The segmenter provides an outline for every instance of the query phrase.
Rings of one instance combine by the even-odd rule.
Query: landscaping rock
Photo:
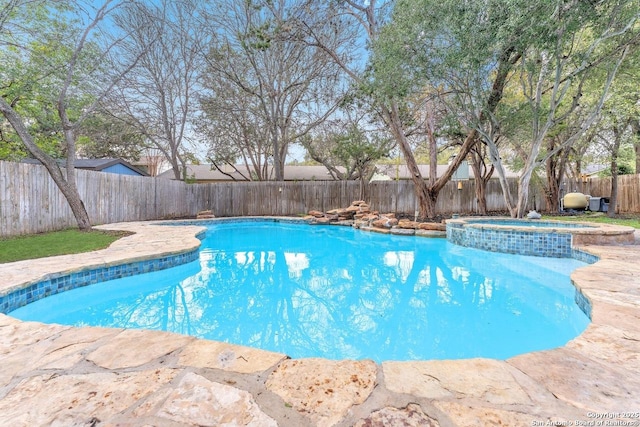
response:
[[[340,215],[347,211],[345,210],[347,209],[339,208],[337,209],[333,209],[326,212],[327,215]]]
[[[418,228],[420,224],[414,221],[409,220],[405,219],[401,219],[398,223],[398,227],[406,229],[414,229],[414,230]]]
[[[439,233],[428,237],[442,237],[441,233],[446,231],[446,223],[423,223],[406,219],[397,219],[395,213],[389,213],[381,214],[377,211],[371,211],[371,207],[363,200],[353,201],[347,208],[337,208],[329,210],[325,213],[315,210],[309,211],[308,221],[312,224],[322,224],[351,225],[355,228],[388,233],[394,228],[399,229],[390,232],[393,234],[404,235],[411,235],[418,234],[415,230],[430,231],[438,231]]]
[[[206,219],[215,218],[215,216],[211,210],[202,210],[204,211],[199,211],[196,216],[197,219]]]
[[[415,235],[415,229],[410,229],[400,228],[397,226],[395,227],[394,227],[390,230],[390,234],[399,235]]]
[[[390,229],[394,226],[398,224],[398,220],[396,218],[388,217],[384,216],[386,217],[382,217],[379,219],[374,221],[370,224],[374,227]]]
[[[431,223],[425,222],[423,223],[419,223],[418,228],[422,230],[442,231],[446,231],[446,224],[440,223]]]

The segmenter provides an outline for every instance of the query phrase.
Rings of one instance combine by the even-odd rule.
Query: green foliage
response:
[[[0,82],[0,96],[4,97],[22,118],[36,143],[44,152],[54,157],[64,157],[62,128],[56,105],[66,78],[68,69],[73,53],[73,41],[80,31],[79,22],[74,21],[69,13],[72,3],[35,1],[25,7],[13,11],[11,18],[0,30]],[[70,83],[69,94],[65,100],[66,111],[72,122],[77,119],[84,108],[93,101],[92,88],[83,83],[84,76],[102,66],[109,66],[98,61],[98,48],[90,40],[78,59],[78,69],[81,70]],[[8,143],[0,153],[0,158],[20,158],[25,156],[26,152],[9,126],[4,121],[0,121],[1,140]]]
[[[617,170],[618,168],[617,174],[620,175],[626,175],[635,174],[635,168],[632,164],[626,163],[621,163],[623,164],[618,164]],[[598,174],[599,176],[604,177],[608,177],[612,176],[611,169],[612,168],[606,168]]]
[[[87,118],[82,124],[79,130],[79,134],[77,144],[79,153],[84,157],[91,158],[121,158],[133,161],[138,160],[145,149],[145,141],[143,135],[134,127],[112,115],[102,111]]]
[[[348,167],[352,165],[358,170],[362,170],[368,166],[373,162],[388,155],[391,145],[389,141],[383,140],[376,140],[370,141],[362,130],[354,125],[342,134],[335,135],[334,141],[335,145],[331,151],[332,156],[337,159],[341,165]]]
[[[271,21],[267,20],[261,24],[250,28],[246,34],[238,35],[244,48],[248,50],[254,50],[263,51],[271,47],[272,38],[273,38],[272,34],[273,30]]]
[[[62,231],[18,237],[6,239],[0,239],[0,263],[12,262],[22,260],[69,254],[73,254],[92,251],[105,248],[115,241],[128,234],[123,232],[109,232],[94,230],[87,232],[83,232],[76,230],[66,230]]]

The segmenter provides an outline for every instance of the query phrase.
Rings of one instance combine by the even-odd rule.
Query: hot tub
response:
[[[484,250],[534,256],[583,258],[584,253],[574,248],[588,244],[614,244],[634,243],[634,228],[630,227],[607,224],[599,224],[584,222],[568,222],[544,220],[516,219],[503,217],[489,218],[462,218],[447,220],[447,239],[452,243],[467,247],[471,247]]]

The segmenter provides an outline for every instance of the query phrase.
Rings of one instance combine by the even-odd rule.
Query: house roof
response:
[[[406,164],[395,164],[397,165],[387,164],[376,165],[376,169],[377,173],[386,175],[393,179],[411,179],[412,174],[411,174]],[[429,165],[420,164],[418,168],[423,178],[428,180],[430,167]],[[437,165],[437,171],[436,175],[438,178],[444,175],[448,168],[448,165]],[[505,173],[507,178],[512,178],[519,177],[517,173],[506,168]],[[459,175],[467,176],[472,179],[475,176],[472,168],[469,164],[467,174],[462,173]],[[495,171],[493,177],[497,177]]]
[[[582,173],[589,176],[595,176],[607,169],[609,168],[609,166],[604,164],[591,164],[584,166],[582,170]]]
[[[212,165],[208,164],[202,165],[187,165],[187,176],[198,182],[229,181],[247,181],[249,175],[244,165],[236,165],[237,171],[231,165],[226,165],[222,167],[222,172],[216,169],[212,169]],[[311,181],[334,180],[326,167],[322,165],[285,165],[284,170],[284,181]],[[385,164],[376,166],[376,173],[379,178],[384,175],[391,179],[411,179],[411,174],[405,164],[396,165],[389,165]],[[429,165],[418,165],[423,178],[427,179],[429,175]],[[438,165],[437,172],[438,177],[443,176],[449,165]],[[163,178],[174,179],[173,171],[170,170],[158,175],[159,178]],[[507,178],[517,177],[518,173],[508,170],[506,172]],[[468,177],[474,178],[473,169],[468,165]]]
[[[76,159],[73,166],[77,169],[101,171],[115,165],[121,165],[143,176],[149,176],[147,173],[139,169],[122,159],[110,158],[105,159]],[[23,163],[38,164],[42,164],[38,159],[26,158],[22,160]],[[65,159],[58,159],[57,161],[63,168],[65,165]]]
[[[192,177],[197,181],[205,182],[210,181],[248,181],[249,173],[245,165],[236,165],[235,168],[229,165],[222,166],[221,171],[212,167],[209,163],[202,165],[187,165],[187,177]],[[298,166],[286,165],[284,169],[284,180],[289,181],[331,180],[334,180],[326,167],[321,165],[307,166]],[[158,175],[159,178],[165,178],[174,179],[173,171],[171,170]],[[269,172],[273,173],[271,167]]]
[[[108,159],[76,159],[74,164],[77,169],[85,169],[90,170],[101,171],[110,167],[116,165],[120,164],[141,174],[142,175],[148,175],[147,173],[137,168],[126,161],[122,159],[106,158]]]

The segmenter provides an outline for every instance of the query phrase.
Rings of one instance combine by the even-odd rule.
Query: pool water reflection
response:
[[[383,235],[358,231],[351,228],[257,221],[236,223],[228,222],[210,225],[198,261],[161,271],[111,281],[69,291],[37,301],[10,313],[21,319],[76,325],[158,329],[286,353],[292,357],[322,357],[332,359],[414,360],[481,357],[506,358],[522,353],[561,346],[582,332],[590,320],[575,304],[575,288],[570,284],[569,273],[584,263],[571,259],[556,259],[493,253],[456,246],[443,239]]]

